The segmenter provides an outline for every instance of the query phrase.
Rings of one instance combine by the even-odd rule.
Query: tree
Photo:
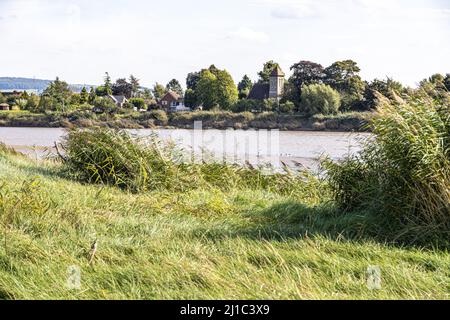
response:
[[[244,75],[243,79],[240,81],[238,85],[239,99],[242,99],[247,98],[252,88],[253,84],[250,78],[246,75]]]
[[[142,98],[131,98],[129,101],[132,106],[138,110],[145,109],[146,109],[146,104],[144,99]]]
[[[140,86],[139,79],[138,79],[132,75],[130,75],[129,80],[129,81],[131,85],[131,97],[137,97],[137,96],[139,92]]]
[[[269,83],[270,77],[270,75],[275,68],[280,66],[279,65],[279,64],[275,62],[272,59],[264,64],[263,69],[262,71],[258,72],[259,80],[260,83]]]
[[[100,86],[96,87],[95,91],[95,95],[101,97],[107,96],[108,95],[107,91],[108,92],[105,86]]]
[[[186,83],[187,89],[196,90],[196,87],[199,80],[200,80],[201,72],[192,72],[187,75]]]
[[[216,96],[217,94],[216,101],[217,105],[222,109],[229,110],[233,104],[235,104],[238,100],[238,91],[235,83],[231,75],[225,70],[219,70],[219,71],[216,77],[216,86],[215,84],[216,91]]]
[[[387,98],[391,100],[395,100],[395,95],[400,95],[404,90],[404,89],[401,83],[392,79],[393,78],[388,78],[385,80],[374,79],[371,83],[366,83],[366,89],[364,93],[364,104],[362,104],[360,109],[365,110],[369,110],[375,108],[377,104],[377,100],[376,93],[377,92],[381,94]]]
[[[167,93],[166,88],[162,85],[158,83],[157,82],[154,86],[152,91],[155,98],[155,99],[159,100],[160,99]]]
[[[90,89],[90,91],[88,101],[89,104],[92,105],[93,105],[96,97],[97,97],[96,92],[92,86]]]
[[[6,99],[2,93],[0,91],[0,103],[5,103]]]
[[[196,92],[200,102],[203,106],[204,110],[208,110],[211,109],[217,105],[216,90],[217,77],[209,70],[204,70],[201,74],[200,78],[197,84],[197,88]]]
[[[80,103],[83,104],[87,103],[89,99],[89,95],[87,91],[86,87],[83,87],[80,93]]]
[[[184,94],[183,90],[181,86],[181,85],[178,80],[174,79],[172,79],[166,86],[166,90],[169,91],[171,91],[176,93],[180,96],[183,96]]]
[[[46,110],[59,111],[65,111],[65,109],[70,102],[70,100],[72,93],[67,83],[63,81],[60,81],[58,76],[55,81],[50,83],[50,84],[44,91],[40,100],[39,109],[42,111]]]
[[[302,88],[302,93],[300,107],[300,111],[310,115],[319,114],[334,114],[338,112],[340,105],[340,96],[338,92],[329,86],[324,84],[312,84],[310,85],[304,85]]]
[[[199,103],[198,102],[197,96],[194,90],[192,89],[187,89],[185,92],[184,100],[185,106],[189,107],[190,108],[194,108],[198,107]]]
[[[319,84],[323,82],[324,76],[324,68],[319,64],[309,61],[301,61],[293,65],[290,69],[293,73],[289,80],[290,88],[289,95],[290,93],[289,99],[293,102],[298,106],[300,102],[301,94],[302,87],[312,84]]]
[[[31,94],[27,100],[27,102],[26,109],[32,112],[34,112],[38,111],[39,101],[39,96],[35,95],[36,94]]]
[[[197,84],[196,94],[198,99],[198,102],[202,104],[205,110],[209,110],[215,107],[219,107],[223,109],[230,109],[233,104],[238,100],[238,93],[237,88],[230,74],[225,70],[220,70],[213,66],[208,69],[203,70],[201,73],[200,79]]]
[[[324,82],[340,93],[342,100],[342,108],[346,110],[351,109],[362,101],[364,96],[365,84],[359,75],[360,69],[355,61],[351,60],[346,60],[342,61],[338,61],[326,68],[324,72],[325,74]]]
[[[143,98],[149,100],[153,99],[153,95],[150,89],[146,88],[144,88],[141,95],[142,97]]]
[[[93,104],[95,107],[103,112],[106,112],[111,113],[115,111],[116,111],[117,107],[113,101],[110,98],[106,97],[96,97]]]
[[[113,96],[114,95],[122,95],[129,99],[131,98],[133,90],[133,88],[132,84],[128,83],[126,79],[124,78],[119,78],[121,79],[117,79],[115,83],[113,84],[111,88]]]
[[[112,93],[112,88],[111,90],[112,85],[111,83],[111,79],[108,72],[105,72],[104,83],[105,95],[111,95]]]

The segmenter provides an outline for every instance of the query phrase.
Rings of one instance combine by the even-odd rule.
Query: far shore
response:
[[[336,132],[365,132],[370,131],[367,125],[369,119],[374,116],[371,112],[352,112],[333,115],[318,115],[310,117],[296,114],[279,114],[272,112],[253,114],[248,112],[240,113],[235,113],[219,111],[206,111],[171,113],[166,113],[160,110],[155,110],[148,112],[132,112],[120,113],[112,115],[104,114],[97,115],[90,112],[52,113],[31,113],[24,111],[7,111],[0,112],[0,127],[28,127],[51,128],[72,128],[76,127],[85,128],[100,126],[121,129],[193,129],[195,122],[202,121],[202,129],[217,129],[221,130],[232,129],[240,129],[244,130],[251,129],[277,129],[281,131],[313,131]]]

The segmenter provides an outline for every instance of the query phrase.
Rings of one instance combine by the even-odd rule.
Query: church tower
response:
[[[269,94],[269,98],[275,98],[279,99],[282,95],[284,90],[284,79],[285,75],[284,73],[278,65],[272,72],[270,75],[270,81],[269,79],[270,85]]]

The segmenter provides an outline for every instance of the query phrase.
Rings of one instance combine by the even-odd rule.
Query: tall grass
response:
[[[413,237],[412,239],[430,237],[435,234],[450,236],[450,106],[428,98],[405,101],[398,99],[397,103],[393,103],[379,95],[378,116],[373,119],[371,124],[375,137],[360,155],[350,157],[339,163],[328,163],[330,182],[335,194],[335,198],[340,207],[348,211],[364,210],[390,218],[386,221],[399,223],[404,229],[397,235]]]
[[[112,185],[133,192],[141,192],[159,190],[185,191],[205,187],[214,187],[223,190],[229,190],[235,188],[247,188],[262,189],[280,194],[301,197],[308,197],[319,201],[328,188],[321,181],[307,172],[293,173],[286,169],[285,172],[268,175],[258,168],[250,166],[240,166],[222,163],[195,163],[185,160],[185,154],[171,143],[163,142],[156,137],[137,138],[124,131],[101,128],[83,130],[71,130],[66,137],[62,144],[64,151],[63,160],[65,170],[69,176],[83,182]]]

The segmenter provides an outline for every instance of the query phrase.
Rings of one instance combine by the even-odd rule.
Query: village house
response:
[[[183,97],[172,91],[168,91],[158,102],[158,105],[165,110],[170,112],[189,111],[190,109],[185,106]]]
[[[281,69],[278,65],[272,72],[269,79],[269,83],[258,83],[254,84],[249,94],[248,99],[260,100],[271,99],[275,99],[279,100],[282,96],[284,92],[285,73]]]
[[[1,111],[5,111],[10,110],[10,108],[8,104],[6,103],[1,103],[0,105],[0,109]]]
[[[120,108],[124,107],[125,103],[129,102],[128,101],[125,96],[121,95],[108,95],[107,97],[113,101],[116,105],[119,109]]]

